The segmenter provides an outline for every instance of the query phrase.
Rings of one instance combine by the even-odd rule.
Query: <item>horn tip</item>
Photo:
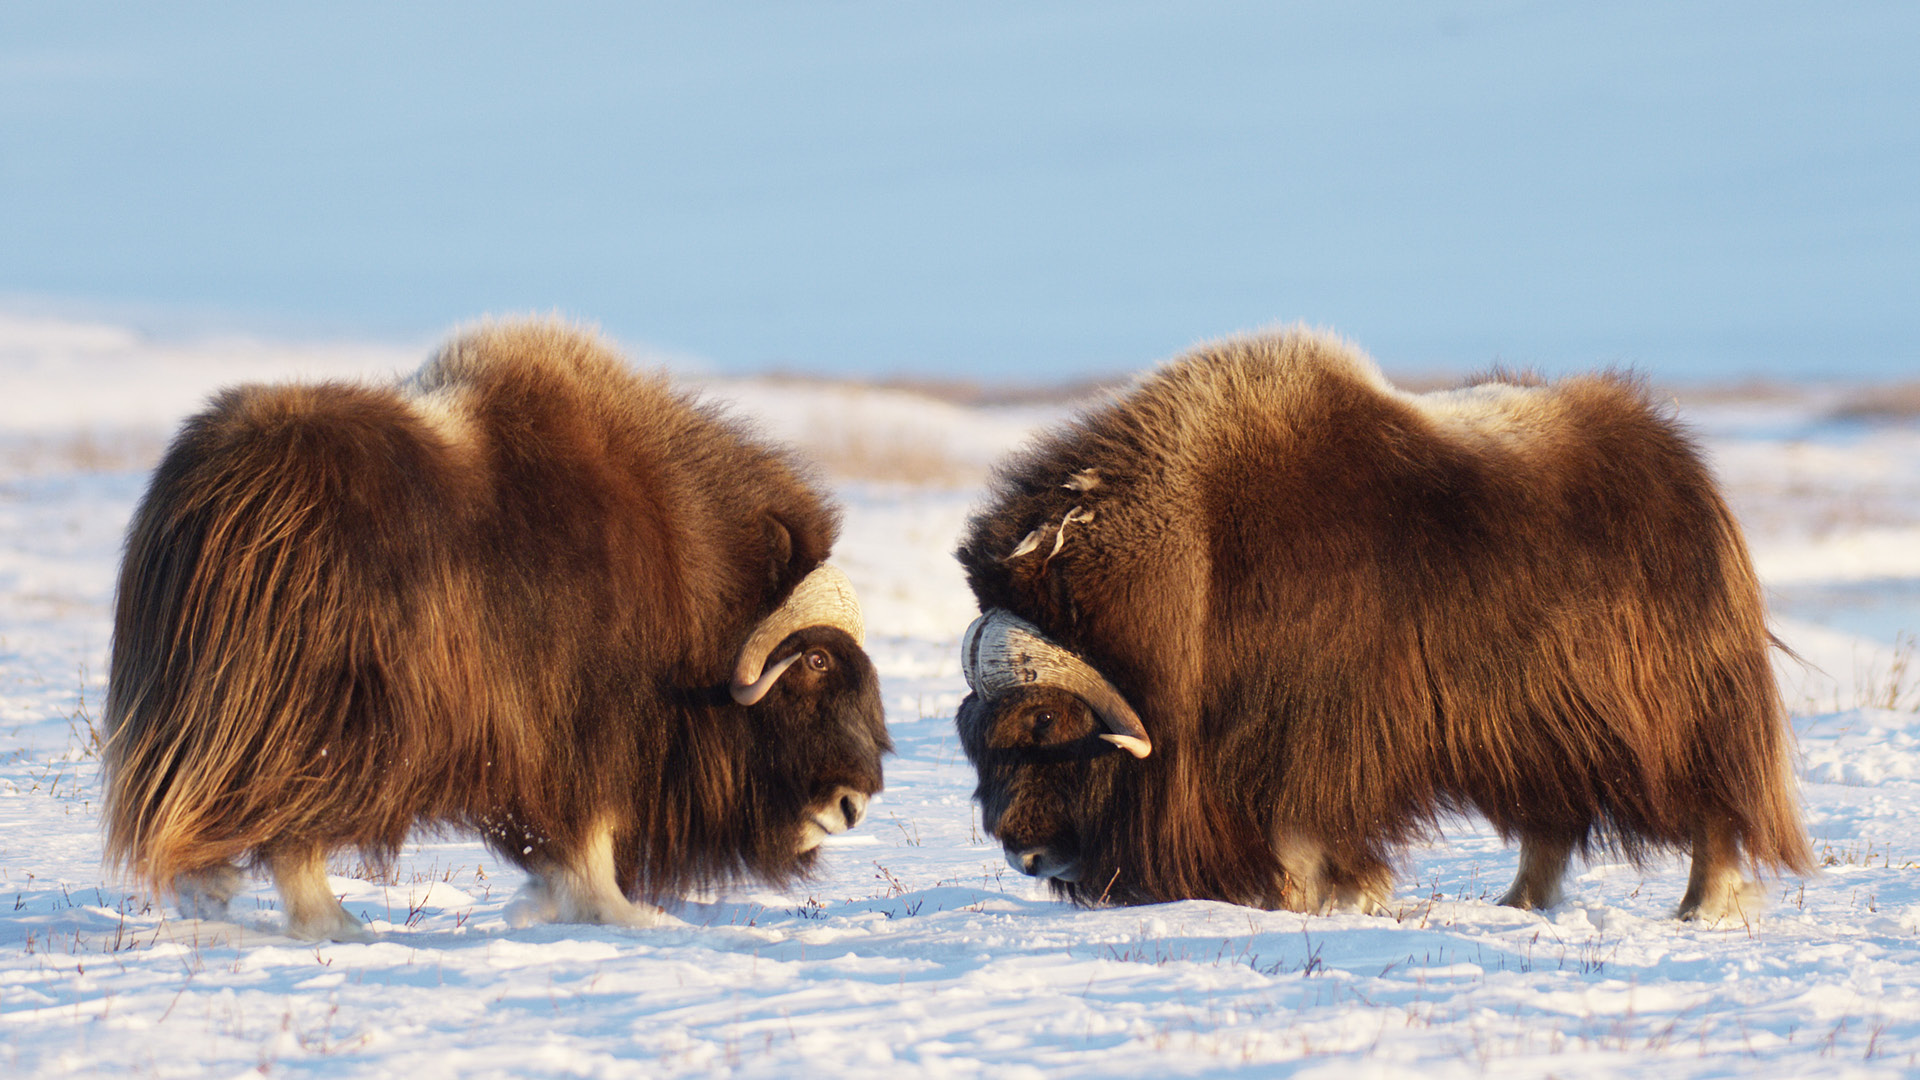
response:
[[[1151,752],[1151,744],[1147,740],[1128,735],[1105,733],[1097,737],[1125,750],[1136,758],[1146,758]]]

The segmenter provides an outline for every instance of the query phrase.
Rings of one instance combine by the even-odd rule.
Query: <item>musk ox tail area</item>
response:
[[[377,864],[392,856],[416,819],[447,816],[435,803],[468,785],[450,783],[465,748],[451,741],[480,725],[431,725],[426,718],[458,708],[474,681],[466,667],[481,650],[462,640],[461,597],[446,536],[429,536],[426,522],[444,530],[461,476],[455,453],[396,396],[348,384],[229,389],[187,423],[162,460],[130,527],[119,584],[107,706],[106,859],[163,891],[182,875],[352,843]],[[391,786],[386,778],[404,773],[412,784]]]
[[[1793,735],[1774,677],[1769,649],[1779,644],[1767,630],[1759,587],[1738,530],[1728,511],[1728,549],[1736,554],[1728,591],[1745,610],[1730,640],[1722,681],[1700,687],[1696,706],[1705,717],[1695,744],[1706,759],[1697,764],[1695,773],[1707,789],[1703,803],[1728,807],[1745,861],[1756,871],[1809,875],[1818,868],[1802,822],[1792,765]],[[1701,841],[1696,828],[1696,856]]]

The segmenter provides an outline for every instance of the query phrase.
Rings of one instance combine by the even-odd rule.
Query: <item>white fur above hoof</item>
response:
[[[375,940],[375,934],[336,902],[329,911],[324,908],[318,911],[289,915],[286,930],[286,935],[298,941],[311,942],[330,941],[344,943],[363,943]]]
[[[244,884],[244,877],[238,868],[230,864],[223,864],[177,875],[173,884],[180,912],[185,918],[224,921],[228,919],[231,898],[239,893]]]
[[[1560,905],[1564,899],[1563,891],[1556,885],[1543,895],[1536,894],[1517,882],[1497,901],[1500,905],[1526,911],[1545,911]]]
[[[503,919],[510,928],[521,929],[554,921],[554,908],[544,888],[530,883],[520,889],[504,909]]]
[[[565,879],[556,882],[534,877],[519,891],[507,907],[504,916],[508,925],[516,929],[548,923],[571,923],[616,926],[639,929],[654,927],[672,919],[661,909],[649,903],[635,903],[616,893],[598,890],[583,893],[569,888]]]
[[[1732,876],[1715,883],[1715,887],[1704,890],[1698,898],[1689,892],[1674,915],[1678,920],[1697,922],[1709,928],[1724,928],[1745,925],[1758,915],[1765,907],[1766,893],[1761,883]]]

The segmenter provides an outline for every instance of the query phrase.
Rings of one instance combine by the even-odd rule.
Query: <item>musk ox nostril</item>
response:
[[[839,802],[840,811],[849,829],[855,827],[863,817],[867,797],[850,792],[842,796]]]
[[[1039,873],[1046,851],[1042,848],[1033,848],[1022,852],[1016,853],[1010,850],[1006,852],[1007,860],[1014,868],[1027,875],[1034,876]]]

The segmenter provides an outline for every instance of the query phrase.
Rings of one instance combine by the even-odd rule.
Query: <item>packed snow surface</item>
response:
[[[1769,908],[1738,927],[1714,929],[1672,921],[1686,867],[1578,866],[1560,906],[1537,914],[1497,907],[1516,855],[1472,820],[1409,852],[1387,916],[1304,916],[1201,901],[1092,911],[1069,908],[1011,869],[981,830],[951,718],[962,693],[954,642],[975,609],[949,553],[989,461],[1061,409],[972,409],[864,387],[708,381],[699,386],[820,456],[847,512],[838,558],[861,590],[897,754],[865,824],[831,841],[821,877],[789,892],[752,887],[685,900],[667,926],[642,931],[561,924],[509,930],[502,915],[522,876],[468,837],[420,837],[388,879],[340,862],[330,884],[375,932],[371,943],[313,945],[286,939],[273,890],[257,882],[226,923],[188,921],[101,871],[96,733],[120,536],[165,433],[214,388],[245,377],[383,377],[418,361],[404,350],[299,348],[252,341],[160,346],[110,328],[12,320],[0,327],[0,751],[0,1073],[9,1076],[877,1076],[1199,1076],[1239,1071],[1288,1076],[1896,1076],[1920,1068],[1920,720],[1911,633],[1920,623],[1920,426],[1839,422],[1819,389],[1761,401],[1681,401],[1746,523],[1784,641],[1800,655],[1780,664],[1799,737],[1807,824],[1825,866],[1817,876],[1771,883]],[[891,469],[908,446],[920,447],[919,480]]]

